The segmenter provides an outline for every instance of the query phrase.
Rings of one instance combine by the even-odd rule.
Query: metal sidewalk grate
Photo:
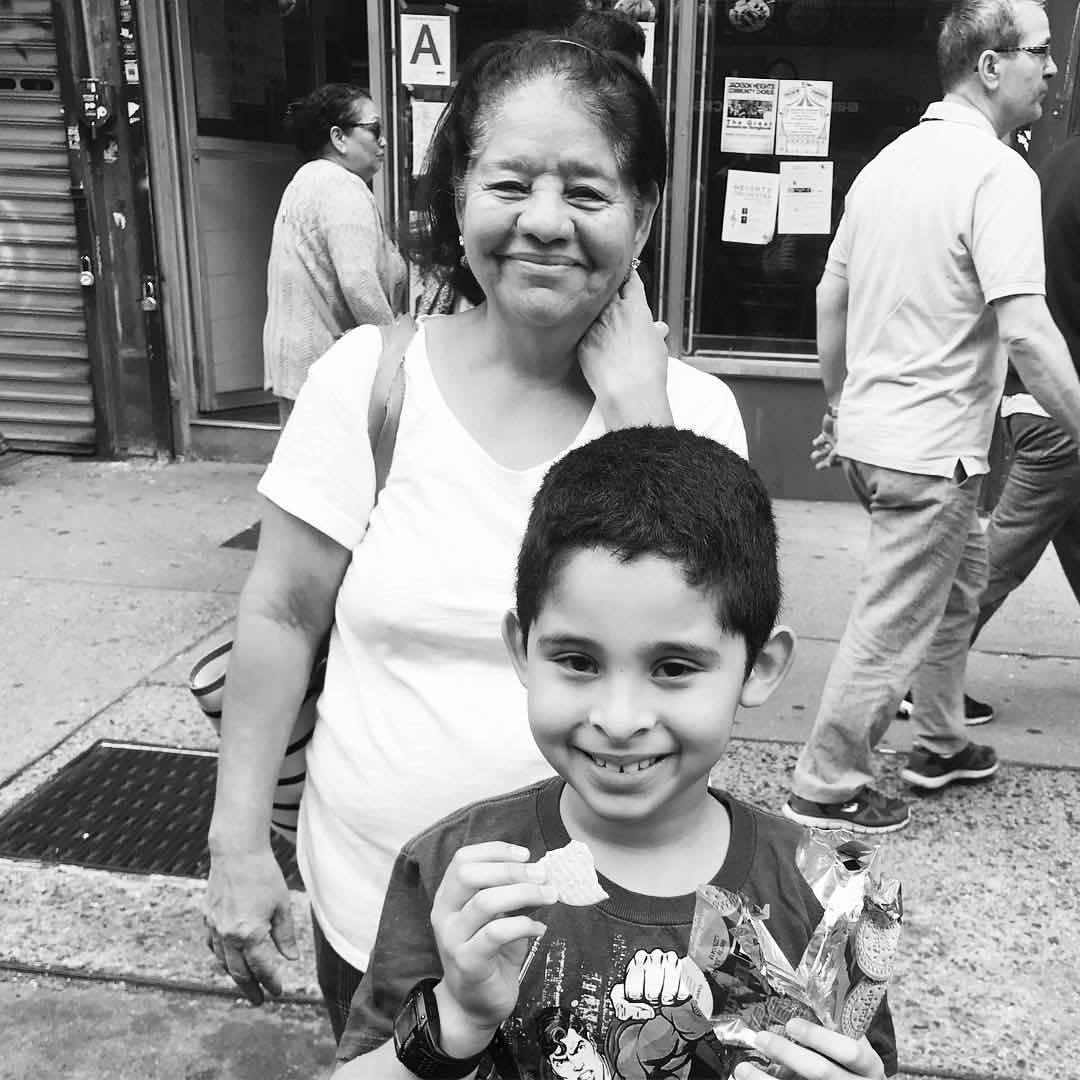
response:
[[[217,756],[213,753],[116,742],[100,740],[0,818],[0,856],[69,864],[114,871],[206,878],[210,866],[206,840],[212,808]],[[290,888],[302,888],[292,845],[275,834],[272,845]]]

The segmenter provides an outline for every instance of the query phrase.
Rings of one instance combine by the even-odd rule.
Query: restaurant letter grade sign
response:
[[[453,16],[440,10],[438,13],[414,9],[400,15],[401,82],[406,85],[448,86],[452,83],[454,64]]]

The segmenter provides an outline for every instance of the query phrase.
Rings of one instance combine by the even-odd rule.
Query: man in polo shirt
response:
[[[872,518],[868,546],[849,620],[827,678],[814,728],[799,758],[784,815],[806,824],[879,834],[904,827],[910,819],[906,804],[875,789],[871,753],[893,719],[896,703],[909,685],[915,694],[915,747],[900,775],[910,785],[933,790],[960,779],[983,780],[999,768],[993,748],[972,744],[963,726],[962,695],[967,649],[986,576],[986,544],[975,510],[1009,355],[1031,394],[1075,440],[1080,436],[1080,382],[1046,306],[1038,181],[1024,160],[1000,141],[1005,134],[1037,119],[1056,67],[1051,57],[1049,25],[1042,4],[1033,0],[958,0],[942,23],[937,52],[945,98],[931,105],[916,128],[900,136],[868,164],[852,185],[818,290],[818,346],[828,411],[822,430],[835,428],[836,446],[851,486]]]

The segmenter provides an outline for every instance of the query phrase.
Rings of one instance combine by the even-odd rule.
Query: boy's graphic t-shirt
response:
[[[690,1003],[691,989],[681,981],[679,961],[687,952],[695,904],[694,895],[659,898],[632,893],[601,877],[610,899],[586,908],[556,904],[535,914],[548,928],[525,961],[516,1009],[503,1025],[478,1075],[519,1080],[572,1077],[576,1080],[689,1080],[700,1077],[728,1077],[739,1057],[719,1042]],[[408,843],[397,859],[381,917],[377,941],[337,1052],[340,1061],[368,1052],[392,1037],[393,1018],[408,991],[420,978],[442,976],[430,920],[431,901],[453,854],[462,846],[497,839],[528,847],[533,860],[570,841],[558,811],[564,782],[557,778],[458,811]],[[792,964],[796,966],[823,911],[794,863],[802,828],[715,791],[731,815],[731,839],[727,856],[710,884],[743,894],[757,906],[769,905],[768,929]],[[889,1075],[896,1072],[895,1038],[887,1003],[883,1003],[868,1034]]]

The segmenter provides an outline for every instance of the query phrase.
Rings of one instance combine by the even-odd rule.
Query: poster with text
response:
[[[779,84],[775,153],[780,156],[828,157],[829,149],[833,88],[831,81],[781,80]]]
[[[829,234],[831,230],[831,215],[833,176],[833,162],[781,162],[779,178],[780,182],[778,219],[778,232],[782,234]]]
[[[726,242],[761,245],[767,244],[773,239],[776,229],[779,176],[774,173],[764,173],[739,170],[729,170],[727,178],[722,233],[722,240]]]
[[[753,154],[772,154],[775,137],[777,90],[778,82],[774,79],[753,79],[726,77],[724,83],[721,141],[721,152]]]

